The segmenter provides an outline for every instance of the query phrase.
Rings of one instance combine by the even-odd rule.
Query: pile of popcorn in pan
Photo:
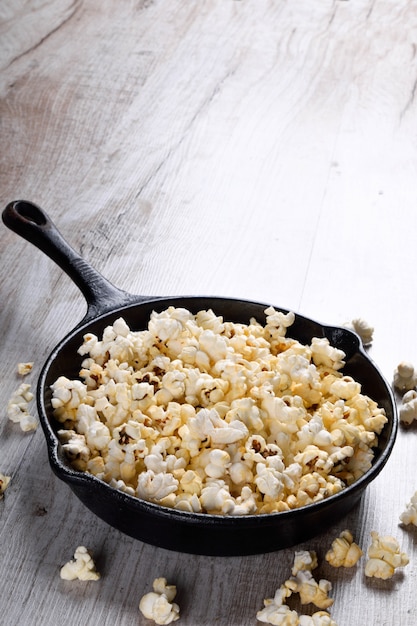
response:
[[[61,377],[52,385],[54,416],[62,426],[58,434],[65,451],[74,468],[92,474],[132,496],[184,511],[221,515],[266,514],[289,510],[322,500],[354,482],[370,468],[378,436],[387,420],[383,409],[361,392],[361,385],[343,372],[345,353],[331,346],[326,338],[313,338],[309,346],[285,336],[296,316],[267,308],[265,326],[252,319],[248,325],[223,321],[211,311],[200,311],[195,315],[184,309],[171,307],[160,313],[152,313],[147,330],[132,332],[122,317],[105,329],[102,339],[88,333],[78,351],[84,358],[79,381]],[[337,626],[327,609],[333,604],[330,581],[313,577],[319,562],[315,551],[296,551],[291,573],[255,616],[260,622],[281,626]],[[367,578],[389,579],[409,561],[395,538],[372,531],[364,571]],[[180,618],[180,608],[174,601],[177,588],[162,577],[154,580],[152,590],[143,596],[138,607],[144,616],[158,624],[168,624]],[[403,361],[394,371],[393,386],[401,395],[400,421],[407,426],[417,419],[417,374],[412,364]],[[334,568],[357,566],[364,553],[347,528],[333,541],[324,558]],[[26,433],[35,430],[39,422],[28,411],[33,397],[30,384],[21,383],[8,402],[7,416]],[[63,580],[100,580],[91,552],[85,546],[78,546],[72,559],[61,568],[60,575]],[[357,333],[365,347],[373,341],[373,328],[360,318],[346,325]],[[400,523],[417,525],[417,491],[400,516]],[[314,605],[318,610],[311,615],[299,614],[286,603],[293,594],[298,594],[301,605]],[[9,484],[10,477],[0,473],[0,500]],[[20,363],[18,373],[23,377],[31,372],[33,363]]]
[[[80,374],[82,381],[61,377],[52,385],[54,416],[65,427],[57,433],[74,468],[93,474],[118,489],[147,501],[188,512],[229,515],[263,514],[290,510],[321,500],[342,490],[371,468],[377,437],[387,420],[383,409],[361,392],[360,384],[342,373],[345,353],[330,345],[327,338],[313,338],[310,346],[284,336],[296,316],[267,308],[265,327],[252,319],[249,325],[224,321],[211,311],[201,311],[194,315],[185,309],[171,307],[160,313],[153,312],[146,330],[132,332],[122,317],[104,330],[102,339],[87,333],[78,352],[85,357]]]

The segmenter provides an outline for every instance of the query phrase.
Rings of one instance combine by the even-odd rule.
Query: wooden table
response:
[[[202,294],[236,297],[272,303],[335,326],[361,316],[376,328],[370,354],[390,382],[396,366],[402,359],[417,363],[416,329],[417,223],[417,6],[410,0],[273,0],[106,0],[3,0],[0,6],[1,206],[20,197],[42,205],[75,248],[113,283],[130,292],[151,295]],[[109,626],[148,623],[138,611],[138,602],[158,575],[177,585],[182,625],[256,625],[256,613],[290,573],[295,549],[317,550],[320,565],[315,575],[332,580],[332,616],[339,626],[364,624],[412,626],[417,623],[417,532],[399,524],[399,516],[417,487],[416,428],[400,429],[394,451],[385,469],[366,491],[361,504],[331,530],[301,546],[267,554],[231,558],[192,556],[142,544],[111,528],[91,514],[49,468],[43,431],[24,433],[6,417],[7,400],[18,385],[17,362],[34,361],[34,370],[25,380],[35,387],[39,370],[53,346],[84,316],[83,298],[65,274],[38,250],[2,226],[0,232],[1,400],[0,471],[12,477],[0,507],[0,623],[10,626],[73,624]],[[366,551],[372,530],[396,536],[411,563],[387,582],[364,578],[364,558],[353,571],[332,569],[323,558],[334,536],[347,527]],[[99,582],[64,582],[58,572],[80,544],[93,550],[102,577]]]

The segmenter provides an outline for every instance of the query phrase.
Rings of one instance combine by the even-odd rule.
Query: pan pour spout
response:
[[[65,271],[82,292],[87,302],[87,312],[82,321],[83,323],[120,306],[149,299],[145,297],[135,296],[116,287],[83,259],[69,244],[64,238],[44,211],[34,203],[23,200],[17,200],[8,204],[2,214],[3,223],[10,229],[37,247],[51,258],[59,267]]]

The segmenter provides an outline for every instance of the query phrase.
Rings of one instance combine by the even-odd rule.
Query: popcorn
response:
[[[64,424],[69,421],[75,421],[78,407],[84,402],[87,397],[87,386],[80,381],[76,380],[72,381],[61,375],[51,387],[53,394],[51,404],[54,410],[54,415],[56,419]]]
[[[231,512],[232,515],[247,515],[251,514],[256,513],[257,509],[257,502],[258,496],[252,492],[249,486],[243,486],[240,496],[236,497],[235,502],[234,508]]]
[[[23,363],[18,363],[17,370],[18,374],[22,376],[25,376],[29,374],[32,370],[34,363],[32,362],[21,362]]]
[[[195,417],[191,417],[188,421],[190,432],[197,439],[201,441],[208,439],[215,444],[231,444],[245,438],[248,434],[248,430],[245,424],[238,420],[233,420],[229,423],[221,418],[215,409],[201,409]]]
[[[355,318],[349,323],[344,324],[345,328],[349,328],[355,332],[359,336],[362,341],[363,345],[366,346],[372,343],[373,339],[374,328],[365,320],[362,318]]]
[[[284,603],[286,593],[291,594],[288,589],[281,587],[276,593],[273,599],[264,599],[264,608],[257,612],[256,616],[258,621],[276,626],[337,626],[336,622],[332,620],[329,614],[325,611],[319,611],[314,613],[310,616],[306,615],[299,615],[295,610],[291,610],[289,606]]]
[[[167,584],[166,578],[156,578],[153,583],[153,592],[146,593],[140,600],[139,608],[145,618],[153,620],[157,625],[165,625],[170,623],[179,619],[179,606],[173,602],[176,595],[176,586]]]
[[[10,482],[11,478],[10,476],[7,476],[2,473],[0,473],[0,499],[2,499],[4,495],[4,493],[8,486]]]
[[[78,546],[74,554],[74,559],[71,560],[62,567],[60,571],[60,577],[65,580],[71,581],[77,579],[81,581],[96,580],[100,579],[100,575],[96,570],[94,561],[93,561],[91,553],[83,546]]]
[[[218,449],[214,449],[209,452],[209,461],[205,468],[206,475],[212,478],[220,478],[225,475],[227,468],[231,465],[230,460],[230,455],[224,450]]]
[[[300,430],[297,433],[301,449],[302,449],[310,445],[322,446],[326,447],[333,444],[333,440],[332,435],[324,426],[322,419],[319,415],[313,415],[309,422],[302,426]]]
[[[416,388],[417,384],[417,373],[414,368],[413,364],[409,362],[404,361],[399,363],[394,371],[393,380],[393,384],[396,389],[402,392],[411,390]]]
[[[292,570],[292,575],[295,576],[297,575],[299,571],[311,571],[318,566],[317,556],[315,551],[296,551],[294,556],[294,560]]]
[[[202,488],[200,500],[202,507],[209,513],[215,514],[216,513],[231,514],[234,509],[235,501],[231,495],[226,483],[222,480],[211,480]]]
[[[89,332],[78,352],[83,358],[79,381],[60,376],[51,387],[54,415],[62,427],[57,434],[74,469],[91,473],[112,486],[136,497],[180,510],[225,515],[263,514],[295,509],[337,493],[356,480],[371,467],[377,438],[387,420],[383,409],[362,393],[360,384],[342,373],[345,355],[325,338],[313,338],[310,346],[286,337],[287,328],[294,322],[294,314],[267,309],[265,326],[252,319],[247,325],[225,321],[211,311],[200,311],[195,315],[185,309],[170,307],[164,311],[151,314],[147,330],[132,331],[121,317],[105,329],[101,339]]]
[[[29,413],[29,404],[33,398],[33,394],[31,391],[31,385],[26,383],[21,383],[16,391],[11,396],[8,402],[7,411],[8,418],[15,423],[19,423],[21,430],[28,432],[37,428],[38,424],[38,420]]]
[[[346,376],[335,380],[331,385],[329,391],[337,397],[346,400],[352,399],[360,393],[360,384],[352,379],[351,377]]]
[[[273,467],[268,467],[266,464],[258,463],[256,469],[256,477],[254,478],[254,482],[260,492],[269,498],[275,500],[279,499],[284,489],[284,485],[282,475],[283,473]],[[282,463],[282,470],[284,467]]]
[[[284,602],[294,593],[299,593],[301,604],[313,603],[320,608],[328,608],[334,601],[327,595],[331,588],[330,582],[323,579],[318,582],[313,579],[312,570],[318,566],[317,557],[315,551],[300,551],[295,552],[291,578],[287,580],[277,589],[273,598],[264,599],[264,608],[257,613],[257,619],[262,622],[275,625],[304,626],[337,626],[336,622],[332,620],[329,613],[323,610],[316,612],[311,616],[299,615]]]
[[[265,311],[266,319],[265,331],[264,336],[279,342],[279,339],[285,337],[286,331],[295,321],[295,314],[292,312],[285,313],[277,311],[272,307],[268,307]]]
[[[408,556],[403,552],[401,552],[398,542],[394,537],[388,536],[381,536],[375,531],[371,531],[372,542],[368,550],[368,559],[365,568],[365,575],[369,577],[374,577],[382,579],[387,579],[393,576],[397,568],[407,565],[409,561]]]
[[[238,461],[231,464],[228,472],[231,480],[234,485],[247,485],[252,483],[254,478],[253,473],[250,468],[244,461]]]
[[[404,394],[402,398],[402,404],[400,405],[399,412],[400,422],[406,425],[410,425],[413,421],[417,420],[417,390],[411,389]]]
[[[256,613],[256,618],[259,621],[277,626],[298,626],[299,622],[299,617],[296,611],[289,608],[289,606],[284,603],[286,598],[291,595],[291,591],[283,585],[276,592],[273,598],[268,598],[264,600],[264,608]]]
[[[332,587],[330,581],[322,579],[318,582],[314,579],[312,572],[317,566],[317,557],[315,551],[302,551],[295,553],[294,564],[292,570],[292,577],[285,581],[284,586],[293,593],[298,593],[302,604],[314,603],[320,609],[328,608],[335,601],[327,596]]]
[[[403,524],[407,525],[412,524],[417,526],[417,490],[413,495],[410,500],[407,504],[404,512],[400,514],[400,519]]]
[[[285,583],[290,586],[290,587],[293,592],[298,592],[300,597],[300,603],[305,604],[313,603],[319,608],[326,608],[332,605],[334,601],[333,599],[328,597],[328,594],[332,587],[331,582],[322,578],[318,583],[314,578],[310,571],[300,571],[296,576]]]
[[[87,466],[87,463],[90,458],[91,454],[90,448],[88,446],[84,435],[76,433],[74,430],[59,430],[58,435],[62,444],[65,453],[67,457],[72,463],[73,466],[78,469],[85,470]]]
[[[349,530],[344,530],[333,542],[330,550],[326,553],[325,558],[333,567],[351,567],[356,564],[363,554],[362,550],[357,544],[353,542],[353,536]]]
[[[325,367],[329,367],[335,370],[339,370],[343,367],[345,354],[340,350],[331,346],[329,340],[326,338],[312,338],[311,348],[313,360],[316,365],[324,365]]]
[[[155,473],[152,469],[141,473],[138,478],[137,493],[138,497],[155,502],[159,502],[177,490],[178,482],[171,473],[163,472]]]

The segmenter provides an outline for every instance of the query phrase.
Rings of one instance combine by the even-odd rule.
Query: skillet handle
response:
[[[137,302],[142,299],[138,296],[134,296],[117,288],[105,278],[77,253],[66,241],[45,212],[35,204],[28,201],[18,200],[8,204],[2,214],[3,223],[10,229],[37,247],[54,261],[61,269],[65,271],[82,292],[87,302],[87,312],[82,322],[88,321],[97,316],[129,303]]]

